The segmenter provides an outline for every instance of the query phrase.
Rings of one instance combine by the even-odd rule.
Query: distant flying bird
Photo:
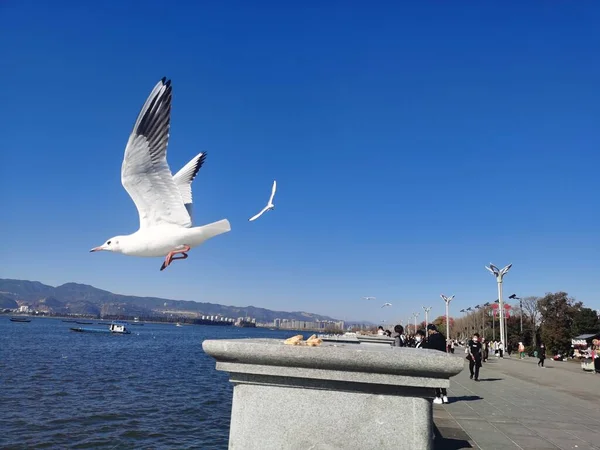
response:
[[[276,180],[274,180],[272,187],[272,192],[269,200],[266,206],[258,213],[254,216],[247,220],[252,221],[253,221],[260,217],[262,214],[266,212],[275,208],[274,204],[272,203],[276,190]]]
[[[390,306],[392,306],[392,304],[390,303],[385,303],[380,307],[382,308]]]
[[[362,299],[367,300],[375,300],[376,298],[377,297],[369,296],[363,296]]]
[[[191,209],[192,205],[191,184],[205,160],[205,153],[199,153],[173,177],[166,159],[166,153],[169,135],[172,92],[171,81],[163,78],[155,86],[141,109],[126,147],[121,170],[121,183],[132,199],[138,211],[140,223],[138,231],[128,235],[116,236],[108,240],[102,245],[89,250],[92,252],[104,250],[138,257],[166,257],[160,270],[164,270],[174,260],[188,258],[187,252],[213,237],[231,230],[230,225],[227,219],[199,227],[192,227]]]

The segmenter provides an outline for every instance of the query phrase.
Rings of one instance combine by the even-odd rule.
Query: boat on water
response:
[[[109,329],[101,328],[88,328],[82,327],[70,328],[70,330],[77,332],[105,333],[124,334],[131,334],[131,331],[127,329],[126,324],[121,322],[112,322],[108,328]]]
[[[22,323],[26,323],[31,322],[31,320],[30,318],[22,317],[11,317],[10,320],[12,322]]]
[[[177,322],[175,326],[178,327],[182,327],[183,325],[181,323]]]

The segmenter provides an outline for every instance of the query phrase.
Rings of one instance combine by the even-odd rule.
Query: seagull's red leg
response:
[[[183,249],[169,252],[169,253],[166,257],[164,262],[163,263],[160,270],[162,271],[163,270],[170,265],[173,260],[185,259],[189,258],[186,252],[190,251],[190,247],[186,245]],[[178,254],[179,253],[183,254],[180,256],[174,256]]]

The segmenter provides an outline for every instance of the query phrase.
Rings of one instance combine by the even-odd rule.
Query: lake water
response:
[[[102,448],[111,449],[152,448],[227,449],[232,391],[227,373],[215,371],[215,360],[202,352],[201,343],[206,339],[263,337],[286,338],[298,333],[263,329],[211,326],[177,326],[164,324],[146,324],[142,326],[131,326],[132,335],[121,335],[72,332],[69,327],[104,327],[100,325],[81,325],[63,322],[59,319],[33,318],[31,323],[12,323],[7,316],[0,316],[0,448]]]

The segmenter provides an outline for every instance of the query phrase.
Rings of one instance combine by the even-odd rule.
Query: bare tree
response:
[[[529,296],[522,299],[522,309],[526,314],[528,318],[532,332],[533,346],[537,348],[537,341],[536,332],[539,325],[540,320],[541,316],[538,304],[541,297],[533,296]]]

